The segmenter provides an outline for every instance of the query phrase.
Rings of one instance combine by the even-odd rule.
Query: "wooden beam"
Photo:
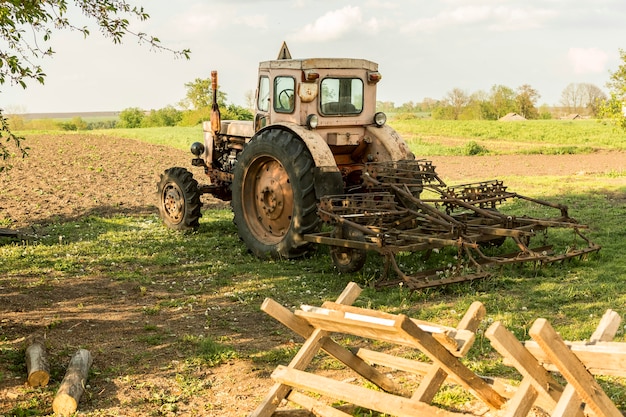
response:
[[[583,411],[582,404],[580,397],[576,392],[575,388],[569,383],[565,388],[556,406],[551,415],[551,417],[567,417],[577,415],[583,415]]]
[[[434,363],[431,368],[412,396],[413,399],[428,403],[431,403],[434,397],[446,379],[448,375],[444,370]],[[481,302],[474,302],[470,307],[457,327],[458,331],[468,331],[472,333],[472,337],[466,341],[462,347],[463,354],[467,353],[475,339],[473,336],[475,331],[486,314],[486,310]]]
[[[599,342],[591,344],[584,342],[579,342],[563,341],[564,345],[580,360],[591,374],[596,375],[601,375],[626,377],[626,343],[620,342]],[[551,359],[536,341],[529,340],[523,343],[525,348],[547,369],[551,371],[557,371],[558,367],[554,365]]]
[[[533,406],[539,394],[531,382],[529,378],[525,378],[522,382],[513,398],[507,403],[505,417],[526,417]]]
[[[505,399],[491,387],[480,377],[470,370],[432,337],[429,333],[425,332],[417,325],[404,315],[400,315],[397,326],[404,334],[403,339],[411,341],[413,345],[426,354],[429,358],[449,375],[455,375],[461,385],[492,408],[499,409],[504,405]]]
[[[272,379],[301,390],[314,392],[334,399],[352,403],[368,409],[397,416],[421,416],[446,417],[461,416],[461,414],[449,412],[430,405],[390,394],[334,380],[283,366],[278,366],[272,374]]]
[[[306,410],[310,411],[313,415],[323,417],[349,417],[351,415],[328,405],[322,403],[306,395],[300,393],[296,391],[292,391],[287,398],[290,401],[301,406]]]
[[[369,380],[385,391],[402,395],[406,395],[403,389],[391,379],[368,364],[363,360],[345,348],[341,346],[328,337],[321,338],[321,348],[329,354],[351,368],[360,375]],[[262,306],[262,310],[276,319],[290,329],[306,338],[310,337],[315,328],[309,325],[304,319],[296,316],[289,310],[273,300],[267,298]]]
[[[313,330],[313,331],[288,366],[294,369],[305,369],[319,350],[321,346],[321,339],[327,336],[328,332],[318,329]],[[291,390],[291,387],[277,382],[270,390],[263,401],[250,415],[250,417],[270,417],[281,402]],[[361,289],[356,283],[350,282],[337,299],[337,303],[344,303],[351,304],[360,296]]]
[[[524,347],[513,334],[504,327],[500,321],[496,321],[485,331],[485,336],[490,340],[491,344],[503,357],[507,359],[507,363],[513,366],[520,372],[524,379],[529,381],[546,402],[548,409],[554,409],[563,389],[541,365]]]
[[[548,321],[544,319],[537,319],[529,331],[530,336],[534,339],[563,376],[575,389],[578,394],[591,410],[595,413],[597,417],[624,417],[604,392],[597,382],[587,370],[584,365],[568,347],[552,327]]]
[[[615,335],[619,329],[621,321],[620,315],[616,312],[610,309],[608,309],[602,317],[600,322],[595,331],[590,338],[590,342],[594,343],[597,342],[609,342],[613,340]]]

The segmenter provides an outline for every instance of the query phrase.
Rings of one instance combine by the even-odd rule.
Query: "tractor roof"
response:
[[[302,70],[321,69],[361,69],[371,71],[378,71],[378,64],[374,62],[362,59],[342,58],[311,58],[309,59],[282,59],[262,62],[258,65],[260,69],[298,69]]]
[[[374,62],[362,59],[340,58],[320,58],[298,59],[293,59],[289,50],[285,42],[283,42],[276,60],[260,62],[259,69],[294,69],[299,70],[330,69],[361,69],[371,71],[378,71],[378,64]]]

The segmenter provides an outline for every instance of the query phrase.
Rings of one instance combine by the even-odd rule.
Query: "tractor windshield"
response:
[[[353,115],[361,113],[363,109],[363,81],[358,78],[324,78],[321,83],[321,94],[320,98],[321,112],[324,115]]]

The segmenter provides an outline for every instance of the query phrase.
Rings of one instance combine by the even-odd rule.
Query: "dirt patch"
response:
[[[252,312],[238,309],[235,302],[208,293],[198,296],[194,305],[213,306],[200,309],[188,305],[154,316],[145,313],[142,308],[182,294],[173,294],[168,280],[156,281],[147,290],[136,283],[113,280],[105,276],[84,276],[56,281],[52,279],[41,285],[39,276],[20,276],[0,280],[0,348],[22,346],[24,337],[36,330],[47,329],[54,378],[59,382],[71,353],[80,346],[89,346],[96,351],[98,365],[79,409],[93,416],[194,415],[225,416],[245,415],[256,407],[272,384],[268,366],[250,361],[225,359],[219,367],[199,366],[189,374],[184,352],[171,343],[173,339],[196,329],[204,329],[209,318],[214,318],[214,333],[235,335],[229,340],[236,350],[245,354],[246,350],[293,345],[288,334],[275,331],[282,327],[259,311]],[[155,213],[156,185],[161,171],[172,166],[190,167],[190,153],[152,144],[106,136],[77,135],[29,136],[30,157],[16,162],[12,171],[0,176],[0,225],[30,232],[53,222],[65,221],[91,215],[106,216],[117,214],[131,215]],[[564,176],[624,171],[626,158],[624,153],[601,152],[593,155],[444,157],[431,158],[445,181],[458,182],[468,178],[490,179],[504,175]],[[7,415],[19,404],[26,404],[34,397],[51,404],[54,393],[50,390],[35,390],[24,387],[24,369],[15,369],[0,363],[0,415]],[[140,329],[142,334],[154,332],[154,343],[136,337]],[[187,376],[202,382],[202,386],[185,384]],[[205,204],[224,204],[209,198]],[[232,331],[232,322],[237,322],[236,333]]]

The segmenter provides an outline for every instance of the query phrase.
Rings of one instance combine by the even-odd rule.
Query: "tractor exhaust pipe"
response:
[[[219,134],[221,127],[221,117],[217,101],[217,97],[218,77],[217,71],[211,71],[211,77],[212,99],[212,104],[210,120],[211,120],[211,129],[215,135]]]

